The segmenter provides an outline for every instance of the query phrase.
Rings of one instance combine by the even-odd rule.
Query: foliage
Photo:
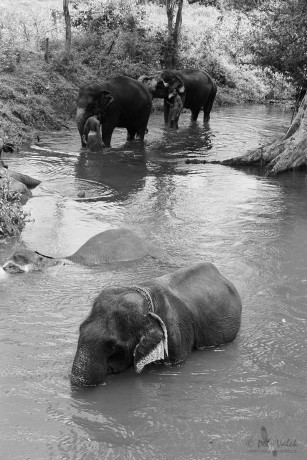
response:
[[[78,5],[74,4],[73,17],[73,23],[78,32],[75,36],[74,45],[83,63],[95,71],[97,76],[108,78],[120,74],[128,75],[132,77],[137,77],[146,69],[159,66],[161,58],[161,34],[159,30],[152,30],[145,25],[146,11],[135,2],[127,2],[110,0],[103,2],[86,1],[86,9],[78,9]]]
[[[79,2],[74,1],[72,12],[72,25],[77,28],[80,27],[85,30],[102,34],[107,30],[116,30],[120,29],[125,31],[134,30],[143,18],[145,14],[145,10],[136,2],[120,0],[108,0],[102,1],[89,0],[82,2],[81,7]]]
[[[7,175],[4,180],[1,181],[0,186],[0,237],[3,237],[19,235],[21,231],[25,226],[28,215],[22,208],[20,201],[20,193],[14,192],[10,189],[10,180]]]
[[[253,27],[249,42],[250,49],[253,55],[253,60],[255,64],[270,68],[276,72],[280,72],[294,80],[298,86],[304,86],[307,81],[307,6],[306,0],[269,0],[264,3],[258,9],[254,11],[251,17]]]

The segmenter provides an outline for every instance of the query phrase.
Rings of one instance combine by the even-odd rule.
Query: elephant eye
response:
[[[116,350],[115,349],[116,346],[114,341],[112,340],[108,340],[104,342],[104,347],[108,349],[110,351]]]
[[[17,263],[27,263],[27,258],[24,256],[18,254],[13,256],[13,261]]]

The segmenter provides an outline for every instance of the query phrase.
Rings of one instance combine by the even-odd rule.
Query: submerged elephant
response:
[[[44,268],[61,264],[66,261],[68,261],[82,265],[89,266],[99,266],[105,264],[135,260],[142,258],[148,255],[155,257],[155,249],[145,243],[143,239],[131,231],[126,229],[112,229],[100,233],[91,238],[76,251],[73,255],[62,258],[54,258],[49,256],[43,255],[38,252],[25,249],[21,249],[14,253],[2,268],[9,273],[20,273],[44,269]]]
[[[80,333],[77,350],[72,367],[71,382],[77,385],[96,385],[104,382],[108,374],[121,372],[134,364],[136,372],[140,372],[148,364],[159,361],[171,364],[175,364],[187,359],[193,350],[220,345],[234,340],[240,328],[242,304],[239,294],[233,284],[225,278],[212,263],[201,263],[191,268],[179,270],[171,274],[163,276],[152,281],[135,286],[110,287],[103,290],[94,302],[91,313],[80,326]]]
[[[210,119],[210,114],[216,94],[217,88],[214,81],[207,72],[199,70],[187,70],[163,70],[152,75],[148,76],[144,75],[139,77],[139,81],[143,83],[149,90],[153,98],[164,98],[164,114],[165,124],[168,121],[170,105],[168,103],[168,96],[175,88],[180,93],[183,103],[183,107],[191,110],[191,119],[195,121],[198,117],[200,110],[203,109],[204,113],[204,123]]]
[[[85,148],[85,143],[83,139],[84,131],[84,127],[87,119],[95,114],[99,113],[99,118],[101,122],[102,139],[105,145],[109,148],[113,131],[117,127],[126,128],[128,132],[128,139],[133,140],[136,135],[143,141],[152,105],[152,98],[147,88],[141,83],[131,78],[123,76],[119,76],[98,84],[92,84],[86,85],[80,88],[77,100],[77,112],[76,119],[78,128],[81,138],[81,143]]]

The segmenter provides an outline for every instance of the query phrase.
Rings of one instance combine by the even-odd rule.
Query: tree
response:
[[[183,0],[166,0],[166,9],[168,25],[168,31],[166,53],[165,60],[165,64],[167,68],[172,68],[176,67],[177,62],[178,58],[178,47],[180,35],[182,19]]]
[[[305,96],[295,117],[290,127],[287,132],[282,138],[257,149],[247,152],[245,155],[221,161],[214,161],[211,163],[217,163],[230,166],[235,166],[260,165],[265,167],[268,174],[275,174],[307,166],[307,96]]]
[[[225,165],[243,166],[253,164],[259,164],[264,166],[269,174],[275,174],[293,169],[307,166],[307,93],[307,4],[306,0],[269,0],[261,5],[258,11],[253,12],[253,17],[255,28],[255,33],[251,38],[253,43],[252,50],[255,56],[256,63],[282,73],[292,79],[298,87],[298,93],[297,103],[298,111],[286,134],[280,139],[260,148],[246,153],[245,155],[218,162]]]
[[[251,18],[254,25],[254,32],[251,37],[250,48],[254,55],[254,63],[282,73],[291,78],[297,86],[303,87],[307,80],[307,4],[306,0],[269,0],[261,4],[259,9],[253,12]]]
[[[63,0],[63,8],[65,23],[65,45],[66,51],[68,51],[69,53],[71,46],[71,20],[69,10],[69,0]]]
[[[178,58],[178,51],[180,36],[182,20],[183,0],[165,0],[166,10],[168,23],[168,27],[167,46],[165,60],[165,66],[168,68],[175,68],[177,64]],[[206,6],[209,5],[219,6],[223,10],[223,0],[188,0],[188,4],[199,3]]]

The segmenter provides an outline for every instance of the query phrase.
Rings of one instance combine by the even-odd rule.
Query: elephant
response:
[[[191,120],[196,121],[202,108],[204,112],[203,122],[208,122],[210,118],[210,114],[217,91],[217,87],[215,82],[207,72],[195,69],[175,70],[170,70],[166,69],[149,76],[146,75],[140,76],[138,80],[148,88],[153,98],[164,98],[164,118],[166,125],[168,121],[170,106],[168,103],[169,94],[175,89],[178,91],[182,99],[183,107],[191,110]]]
[[[85,142],[83,138],[86,120],[90,117],[98,114],[101,122],[102,140],[106,147],[110,147],[111,139],[113,131],[116,127],[126,128],[128,133],[128,140],[134,139],[136,135],[143,141],[152,105],[152,98],[148,89],[141,83],[131,78],[124,76],[119,76],[98,84],[88,84],[80,88],[77,100],[77,109],[76,120],[81,139],[82,147],[86,146]]]
[[[88,149],[91,150],[100,150],[103,146],[100,131],[100,120],[96,117],[98,116],[93,116],[88,118],[85,124],[84,129],[84,140]]]
[[[29,272],[43,269],[49,267],[70,262],[86,266],[98,266],[118,262],[125,262],[140,259],[148,255],[156,258],[157,250],[151,246],[146,244],[144,240],[133,232],[127,229],[111,229],[100,233],[92,237],[85,243],[72,255],[61,258],[55,258],[41,254],[39,252],[26,249],[20,249],[13,254],[3,266],[3,270],[11,274]]]
[[[151,363],[161,362],[170,365],[179,363],[187,359],[194,349],[218,346],[234,340],[240,328],[242,305],[240,295],[232,283],[222,275],[212,263],[200,263],[188,268],[184,268],[139,285],[105,287],[94,301],[91,312],[81,325],[79,339],[71,373],[71,384],[79,386],[87,385],[93,386],[104,382],[108,374],[119,373],[133,365],[138,374],[146,366]]]

